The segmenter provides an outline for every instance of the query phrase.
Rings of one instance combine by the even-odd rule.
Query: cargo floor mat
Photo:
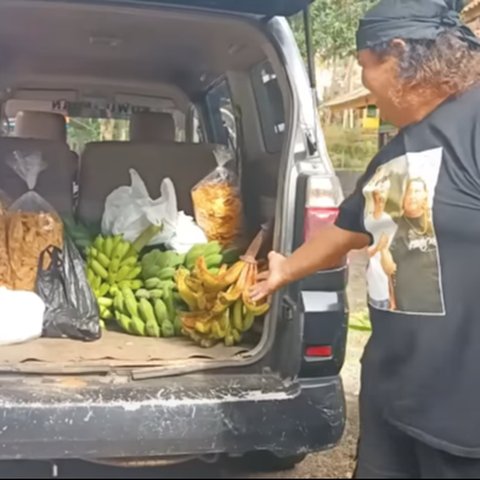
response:
[[[197,346],[187,339],[181,338],[152,338],[136,337],[112,331],[104,331],[101,339],[93,342],[83,342],[66,339],[55,339],[43,338],[25,343],[0,347],[0,371],[36,372],[57,371],[101,371],[108,367],[120,367],[161,366],[168,362],[191,359],[229,359],[249,350],[252,346],[225,347],[223,343],[208,349]]]

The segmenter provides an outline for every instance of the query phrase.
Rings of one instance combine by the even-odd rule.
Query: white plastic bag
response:
[[[26,342],[41,337],[43,326],[43,320],[45,309],[45,305],[41,298],[34,292],[24,291],[19,290],[15,291],[6,288],[0,287],[0,317],[2,320],[0,323],[0,345],[6,345]]]
[[[208,242],[208,239],[202,229],[197,225],[192,217],[187,215],[183,212],[179,212],[174,237],[168,242],[167,247],[181,254],[187,253],[195,244],[204,244]]]
[[[149,245],[155,245],[167,243],[174,236],[177,219],[177,203],[175,189],[172,181],[168,178],[163,180],[160,188],[161,196],[154,200],[149,196],[146,186],[140,176],[134,169],[130,169],[131,185],[118,187],[107,197],[102,222],[102,234],[107,235],[123,235],[126,240],[133,242],[150,225],[162,226],[162,231],[150,241]]]

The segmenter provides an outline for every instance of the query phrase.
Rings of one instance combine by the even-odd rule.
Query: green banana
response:
[[[225,336],[224,341],[225,346],[229,347],[234,345],[235,341],[233,334],[229,333],[229,334]]]
[[[114,238],[110,236],[106,238],[103,247],[103,251],[105,256],[110,259],[112,256],[113,249],[114,245]]]
[[[170,290],[172,290],[176,288],[177,287],[176,283],[172,280],[163,280],[159,288],[166,288]]]
[[[113,297],[119,293],[120,291],[119,287],[116,285],[112,285],[111,287],[110,285],[109,291],[108,293]]]
[[[153,289],[160,288],[162,285],[162,281],[158,278],[150,278],[146,280],[145,281],[145,287],[150,290]]]
[[[135,297],[132,290],[129,288],[123,288],[122,291],[125,303],[125,307],[126,309],[132,317],[138,317],[138,305]]]
[[[138,258],[135,254],[135,256],[131,256],[123,259],[121,263],[121,267],[126,266],[130,267],[137,266],[138,262]]]
[[[135,292],[135,295],[138,300],[139,299],[143,298],[148,299],[152,298],[151,297],[150,291],[145,289],[140,289]]]
[[[175,336],[175,329],[173,323],[168,320],[166,320],[162,323],[161,328],[162,332],[162,336],[166,338],[170,338]]]
[[[110,298],[105,297],[101,296],[102,297],[97,298],[98,305],[101,306],[102,306],[108,309],[108,308],[112,307],[113,304],[113,300]]]
[[[161,280],[172,280],[176,272],[176,269],[172,267],[168,267],[163,269],[159,272],[158,277]]]
[[[146,328],[145,324],[140,318],[136,316],[132,316],[131,323],[131,328],[133,333],[138,336],[145,336],[146,332]]]
[[[140,317],[145,323],[150,321],[156,322],[156,319],[155,315],[154,310],[151,304],[147,299],[143,298],[141,298],[139,302],[138,310],[140,315]]]
[[[95,276],[93,284],[91,285],[93,290],[96,291],[100,288],[102,283],[102,279],[98,276]]]
[[[221,244],[217,241],[210,241],[205,247],[204,252],[204,256],[206,257],[211,255],[220,254],[222,250],[222,248]]]
[[[103,283],[98,289],[98,296],[101,297],[105,297],[108,293],[110,289],[110,285],[107,283]]]
[[[121,267],[115,277],[115,281],[119,283],[125,280],[130,280],[127,278],[132,269],[132,267],[128,266],[121,266]]]
[[[126,311],[125,302],[122,292],[119,291],[115,297],[114,298],[114,308],[120,312],[122,313]]]
[[[104,253],[100,252],[97,257],[98,262],[106,269],[108,270],[111,261]]]
[[[241,299],[240,299],[238,300],[237,300],[232,309],[232,323],[234,328],[239,331],[243,331],[244,326],[243,319],[243,303]]]
[[[239,260],[240,256],[240,253],[238,249],[234,248],[230,248],[222,252],[223,260],[224,263],[228,265],[232,265]]]
[[[166,306],[168,314],[168,318],[170,321],[174,321],[176,314],[176,310],[174,304],[173,298],[173,294],[172,290],[166,287],[164,287],[164,296],[163,300]]]
[[[211,329],[212,335],[215,339],[220,340],[224,338],[225,336],[225,332],[223,332],[218,321],[214,321],[212,324]]]
[[[174,324],[174,331],[175,335],[179,336],[182,335],[183,326],[182,324],[181,317],[178,315],[176,315],[174,321],[173,326]]]
[[[242,340],[242,336],[240,332],[238,330],[234,329],[232,332],[232,334],[234,341],[235,344],[239,344]]]
[[[167,308],[165,304],[161,299],[157,299],[154,304],[154,309],[156,317],[156,321],[160,327],[164,321],[168,319],[168,312]]]
[[[163,289],[151,289],[153,290],[149,290],[150,298],[153,299],[162,299],[164,295],[164,293]]]
[[[90,285],[94,284],[95,274],[91,268],[87,268],[87,279]]]
[[[192,269],[196,262],[197,258],[205,254],[206,246],[205,244],[197,244],[199,245],[194,245],[187,253],[185,257],[185,261],[184,265],[190,270]]]
[[[114,317],[113,313],[108,309],[104,309],[102,313],[101,311],[100,317],[101,319],[106,320],[112,320]]]
[[[104,245],[105,239],[103,236],[99,235],[100,236],[97,236],[93,243],[93,246],[98,252],[103,251],[103,247]]]
[[[127,242],[123,240],[119,242],[119,243],[114,249],[112,255],[112,260],[118,260],[121,262],[124,258],[128,252],[131,246],[132,245],[128,242]]]
[[[205,263],[208,269],[211,268],[216,267],[220,267],[223,261],[223,256],[220,254],[214,254],[206,256],[205,257]]]
[[[247,312],[243,320],[243,324],[241,329],[240,330],[240,331],[245,332],[251,329],[253,326],[255,320],[255,316],[250,312],[247,311]]]
[[[153,337],[157,338],[161,337],[161,333],[162,333],[160,328],[156,321],[147,321],[145,325],[145,331],[148,337]]]
[[[108,279],[108,273],[106,269],[96,260],[91,260],[90,265],[94,273],[100,277],[101,279],[106,280]]]
[[[133,333],[132,322],[132,320],[126,315],[122,313],[117,313],[116,318],[118,323],[123,330],[128,333]]]
[[[138,267],[131,268],[129,272],[126,276],[125,279],[128,280],[135,280],[140,274],[142,270],[140,266],[136,266]]]
[[[136,279],[134,280],[124,280],[118,283],[118,286],[123,289],[124,288],[128,288],[134,291],[135,291],[142,288],[144,283],[140,280]]]

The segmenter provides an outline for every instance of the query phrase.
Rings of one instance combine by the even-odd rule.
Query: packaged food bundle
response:
[[[192,197],[196,222],[204,231],[209,241],[217,241],[224,246],[232,246],[242,233],[243,225],[243,206],[238,178],[236,174],[225,165],[231,160],[231,154],[225,149],[217,148],[214,153],[218,164],[216,169],[198,183],[192,190]]]
[[[12,284],[10,265],[8,255],[7,230],[7,202],[3,200],[3,196],[0,192],[0,287],[4,287],[11,288]]]
[[[10,266],[12,287],[16,290],[25,290],[34,291],[36,282],[40,256],[43,251],[52,246],[63,248],[63,224],[60,218],[51,206],[39,195],[34,190],[39,175],[47,166],[39,153],[23,154],[17,151],[12,158],[7,161],[9,165],[27,184],[29,191],[23,195],[11,205],[7,217],[7,234],[8,256]],[[42,266],[47,269],[47,264]]]
[[[56,215],[51,213],[47,213],[13,212],[9,219],[8,230],[9,259],[12,271],[12,278],[14,289],[19,290],[26,290],[33,291],[35,287],[39,263],[39,259],[42,252],[50,246],[63,247],[63,230],[62,223]],[[44,269],[49,265],[43,265]]]

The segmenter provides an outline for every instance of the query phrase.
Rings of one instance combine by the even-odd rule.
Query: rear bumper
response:
[[[342,384],[338,377],[317,381],[285,384],[275,377],[245,376],[200,376],[172,378],[148,383],[117,385],[78,379],[77,383],[59,385],[60,380],[51,384],[7,381],[0,390],[0,459],[37,459],[135,457],[224,453],[237,455],[256,450],[267,450],[281,456],[312,452],[330,448],[338,442],[343,432],[345,420],[345,410]]]

